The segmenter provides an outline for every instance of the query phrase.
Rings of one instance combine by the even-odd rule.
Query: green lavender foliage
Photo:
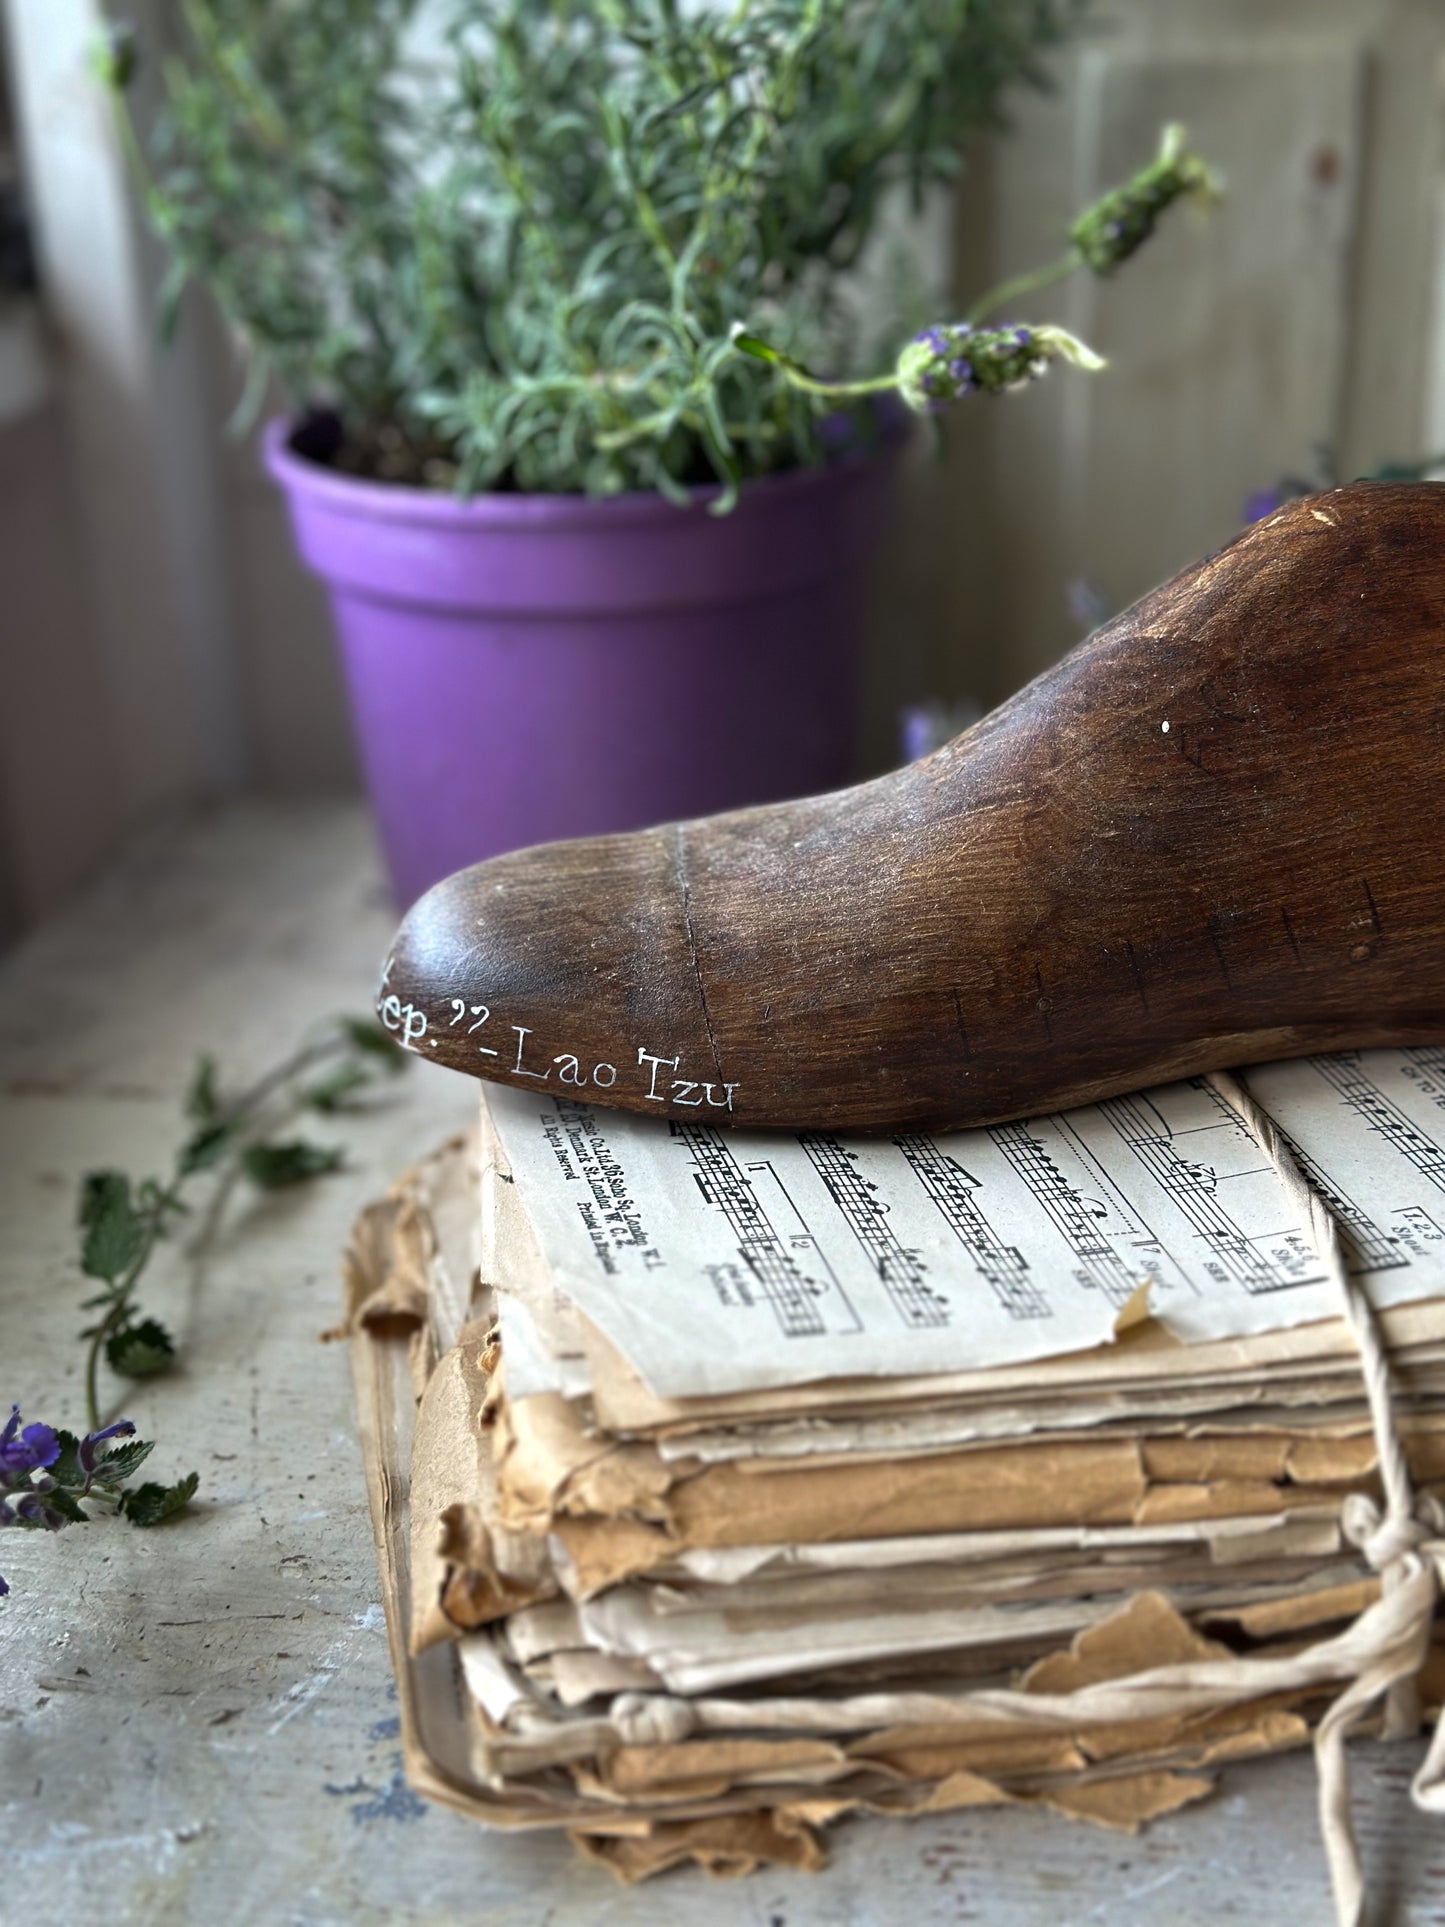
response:
[[[164,107],[144,161],[150,210],[173,255],[169,303],[190,278],[209,285],[245,350],[255,400],[273,376],[298,406],[334,408],[345,429],[341,465],[439,487],[608,492],[735,480],[817,460],[824,403],[730,348],[732,323],[762,324],[779,347],[842,376],[857,370],[843,287],[895,186],[922,191],[955,175],[962,137],[995,121],[1008,86],[1041,79],[1037,56],[1069,27],[1080,0],[449,0],[441,45],[415,33],[423,0],[180,0],[180,49],[163,64]],[[99,65],[121,87],[136,54],[117,42]]]

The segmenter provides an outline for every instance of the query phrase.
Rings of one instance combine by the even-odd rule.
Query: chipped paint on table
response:
[[[849,1824],[835,1832],[833,1867],[819,1878],[765,1872],[739,1884],[677,1876],[628,1892],[552,1838],[495,1836],[416,1798],[401,1779],[397,1726],[343,1348],[317,1342],[338,1311],[337,1256],[352,1216],[400,1167],[471,1114],[471,1084],[417,1067],[362,1118],[338,1123],[351,1150],[347,1172],[293,1196],[237,1200],[204,1278],[168,1258],[147,1298],[184,1340],[185,1369],[128,1397],[125,1408],[157,1444],[157,1476],[198,1468],[202,1490],[190,1516],[152,1533],[115,1523],[0,1539],[12,1596],[0,1606],[0,1918],[46,1926],[97,1915],[118,1923],[486,1923],[509,1927],[858,1927],[1107,1923],[1323,1922],[1328,1902],[1306,1755],[1231,1769],[1216,1799],[1130,1840],[1020,1813],[977,1811],[907,1825]],[[178,1133],[177,1099],[196,1051],[211,1048],[231,1070],[274,1060],[313,1017],[365,1005],[392,924],[362,816],[352,808],[251,806],[190,822],[147,840],[70,913],[0,966],[0,1210],[7,1233],[0,1262],[1,1396],[20,1398],[28,1415],[76,1423],[81,1399],[72,1195],[79,1173],[100,1163],[159,1169]],[[1445,1922],[1445,1834],[1408,1810],[1408,1783],[1418,1749],[1372,1746],[1356,1752],[1357,1811],[1370,1880],[1403,1922]]]

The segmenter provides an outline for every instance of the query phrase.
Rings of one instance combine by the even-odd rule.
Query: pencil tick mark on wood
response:
[[[1280,913],[1286,935],[1297,962],[1302,962],[1300,947],[1288,912],[1284,906],[1280,906]]]
[[[1051,1001],[1045,991],[1040,965],[1035,963],[1035,977],[1038,991],[1037,1008],[1042,1019],[1046,1037],[1050,1041],[1054,1040],[1049,1014],[1052,1007]]]
[[[1148,998],[1132,942],[1126,939],[1125,945],[1131,971],[1144,1012],[1149,1014],[1149,1005]]]

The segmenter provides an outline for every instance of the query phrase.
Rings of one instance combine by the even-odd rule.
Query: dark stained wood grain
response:
[[[421,1055],[472,1074],[648,1113],[743,1125],[867,1130],[975,1125],[1032,1114],[1215,1068],[1334,1049],[1445,1039],[1445,484],[1357,484],[1291,504],[1127,611],[981,723],[923,762],[844,792],[641,832],[509,853],[445,881],[411,910],[386,968],[382,1018]]]

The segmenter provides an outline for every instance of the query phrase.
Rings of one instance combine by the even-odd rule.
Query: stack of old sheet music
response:
[[[479,1135],[413,1171],[360,1226],[350,1279],[365,1434],[413,1780],[429,1792],[502,1825],[559,1825],[628,1878],[691,1856],[728,1869],[771,1858],[816,1865],[818,1827],[853,1809],[900,1815],[1012,1800],[1128,1827],[1201,1796],[1221,1762],[1304,1743],[1350,1669],[1322,1662],[1307,1680],[1123,1718],[1035,1719],[1001,1688],[1055,1707],[1059,1695],[1170,1663],[1327,1648],[1380,1594],[1341,1520],[1349,1495],[1376,1491],[1376,1452],[1355,1346],[1312,1246],[1255,1141],[1203,1079],[1070,1114],[947,1137],[760,1136],[604,1113],[544,1092],[487,1091]],[[1344,1229],[1350,1268],[1366,1281],[1390,1347],[1400,1432],[1417,1487],[1445,1486],[1445,1072],[1441,1053],[1416,1049],[1312,1060],[1253,1071],[1247,1081]],[[1420,1680],[1427,1708],[1441,1698],[1433,1648]]]

